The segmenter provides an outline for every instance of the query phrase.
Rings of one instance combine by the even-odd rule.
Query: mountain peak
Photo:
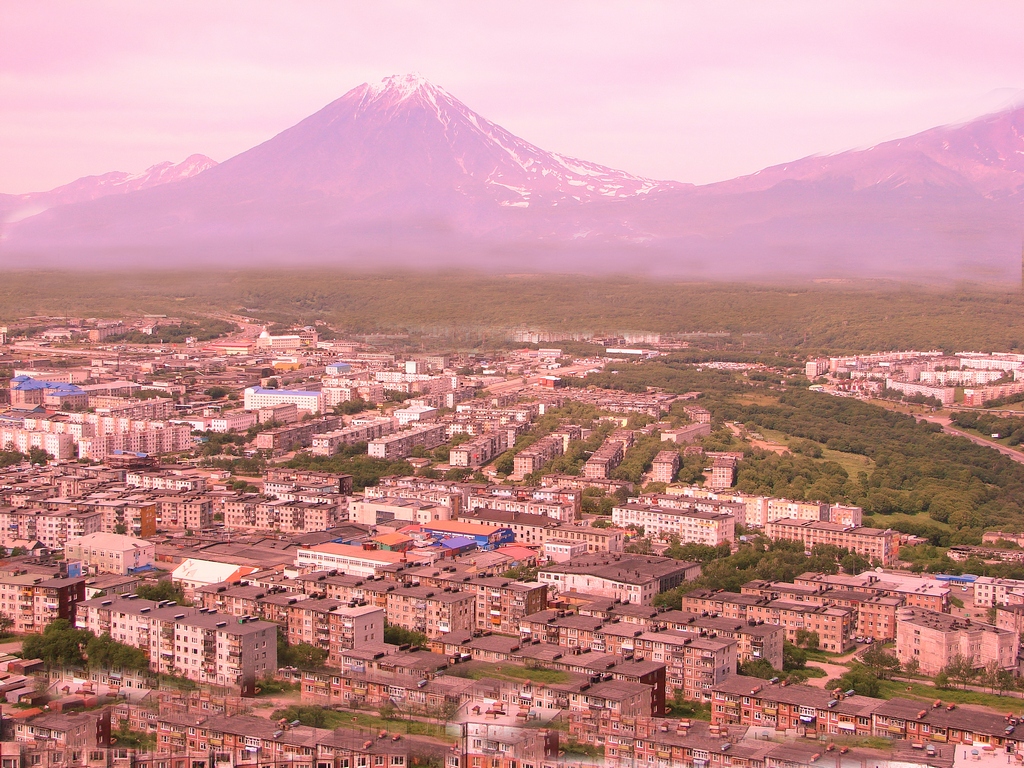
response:
[[[402,75],[393,75],[383,78],[379,83],[365,84],[369,94],[375,97],[382,95],[392,95],[401,98],[406,98],[420,91],[435,92],[442,90],[416,72]]]

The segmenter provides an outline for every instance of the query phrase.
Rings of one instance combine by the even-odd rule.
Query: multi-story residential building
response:
[[[393,419],[376,419],[313,436],[311,452],[315,455],[324,455],[329,456],[335,454],[341,446],[372,441],[393,433],[397,429]]]
[[[138,538],[110,533],[93,533],[80,538],[69,539],[65,548],[65,559],[69,561],[80,561],[85,569],[90,573],[102,573],[126,575],[151,568],[154,562],[155,547],[152,543]]]
[[[712,489],[720,490],[729,488],[735,484],[738,461],[735,457],[725,456],[718,456],[713,459],[710,476],[708,480],[708,487]]]
[[[374,603],[378,605],[384,601],[388,624],[423,633],[430,639],[447,633],[474,629],[475,624],[477,596],[470,592],[446,592],[442,589],[423,586],[399,586],[374,597]]]
[[[186,677],[197,682],[226,687],[236,690],[244,696],[255,695],[258,680],[277,671],[277,626],[271,623],[244,617],[234,619],[214,613],[196,613],[175,621],[174,627],[175,657],[175,669]]]
[[[563,439],[556,435],[548,435],[517,453],[514,459],[514,470],[511,476],[514,479],[521,479],[528,475],[536,472],[549,462],[564,453],[565,447]]]
[[[130,470],[125,473],[125,484],[147,490],[202,492],[208,490],[208,478],[204,475],[194,471],[181,471],[177,470],[156,472],[141,470]]]
[[[291,501],[279,499],[271,501],[262,501],[255,503],[252,529],[285,533],[308,533],[328,530],[337,526],[342,516],[337,502]],[[234,520],[239,520],[235,515]]]
[[[475,628],[479,630],[488,630],[504,634],[518,634],[521,620],[526,616],[543,610],[547,604],[547,586],[538,582],[517,582],[497,577],[480,577],[462,583],[461,590],[476,593]]]
[[[669,483],[673,482],[680,466],[680,457],[678,451],[660,451],[655,457],[652,463],[651,477],[652,481],[656,482]]]
[[[388,497],[376,497],[359,501],[354,499],[349,505],[349,521],[372,526],[389,525],[399,521],[403,524],[427,524],[435,521],[450,520],[453,512],[450,507],[414,498]]]
[[[41,633],[53,620],[64,619],[75,623],[77,606],[85,599],[85,578],[47,578],[25,573],[0,576],[0,612],[13,622],[11,630],[18,633]]]
[[[896,656],[903,665],[916,660],[923,675],[934,675],[946,667],[957,656],[967,659],[974,668],[982,668],[992,662],[1002,669],[1016,668],[1019,639],[1015,632],[989,624],[915,608],[904,608],[897,614],[897,633]]]
[[[950,589],[948,585],[933,578],[927,578],[904,573],[867,571],[855,576],[840,574],[829,575],[812,572],[802,574],[794,580],[795,586],[809,586],[819,588],[824,585],[843,590],[848,590],[898,598],[907,606],[948,613],[950,609]]]
[[[34,449],[39,449],[43,450],[57,460],[72,460],[78,455],[75,441],[73,435],[29,430],[20,427],[2,426],[0,430],[0,445],[6,450],[12,450],[27,454]]]
[[[704,511],[697,509],[679,509],[665,508],[643,504],[626,504],[612,507],[612,522],[619,527],[635,526],[643,528],[644,535],[667,539],[671,537],[678,537],[681,543],[696,543],[711,546],[733,541],[735,536],[735,517],[729,514]]]
[[[324,411],[323,396],[319,391],[272,389],[260,387],[247,387],[244,392],[244,410],[252,411],[283,404],[293,404],[300,411],[311,414],[317,414]]]
[[[656,624],[672,630],[698,636],[702,635],[733,639],[737,643],[736,652],[737,662],[750,662],[762,659],[768,662],[774,669],[782,670],[784,641],[787,633],[783,627],[768,623],[741,621],[721,617],[707,616],[679,611],[669,611],[656,616]]]
[[[804,586],[784,582],[752,581],[742,586],[742,593],[762,596],[773,600],[782,599],[792,602],[802,602],[853,609],[856,613],[856,625],[854,629],[856,635],[884,642],[890,641],[895,638],[897,609],[904,604],[902,598],[852,590],[826,588],[821,586]]]
[[[857,624],[856,611],[851,608],[775,599],[759,595],[724,592],[720,590],[705,590],[701,589],[682,595],[682,610],[691,613],[707,612],[743,621],[758,621],[779,626],[785,630],[787,640],[795,643],[798,639],[798,632],[816,633],[818,637],[818,647],[824,650],[840,652],[851,646]]]
[[[575,522],[580,504],[579,498],[570,499],[529,497],[525,498],[517,498],[488,493],[490,494],[471,494],[467,500],[465,512],[471,512],[478,509],[497,510],[544,516],[567,525]]]
[[[35,537],[48,549],[52,551],[63,550],[69,540],[101,532],[103,514],[98,510],[83,510],[85,511],[45,512],[37,517],[35,523]]]
[[[576,592],[610,598],[641,605],[650,605],[655,595],[673,588],[684,582],[697,577],[700,573],[700,565],[662,557],[604,553],[595,553],[566,563],[545,565],[539,569],[538,580],[559,593],[571,593]]]
[[[447,439],[445,424],[424,424],[373,440],[368,443],[368,455],[375,458],[392,459],[404,458],[411,455],[413,448],[420,446],[428,450],[438,447]]]
[[[157,514],[157,524],[161,530],[183,531],[203,531],[213,527],[213,499],[204,494],[181,492],[179,493],[165,493],[155,499]]]
[[[1002,605],[1006,605],[1021,601],[1016,597],[1024,592],[1024,580],[999,578],[986,576],[979,576],[973,583],[973,601],[975,606],[989,607]]]
[[[546,610],[524,617],[520,623],[519,632],[524,644],[537,640],[550,645],[589,651],[594,645],[595,635],[603,626],[603,619],[562,610]]]
[[[584,465],[583,472],[584,477],[605,479],[610,477],[612,472],[622,461],[627,447],[623,441],[609,438],[590,456]]]
[[[168,601],[159,603],[129,595],[94,598],[80,603],[75,623],[78,628],[87,629],[97,635],[108,634],[116,641],[145,651],[148,655],[150,671],[166,674],[171,673],[177,668],[175,662],[181,652],[181,646],[175,643],[175,623],[196,613],[199,609],[175,605]]]
[[[737,664],[737,641],[730,638],[703,636],[669,630],[662,632],[644,632],[634,639],[634,659],[661,662],[666,665],[666,689],[669,694],[679,691],[686,700],[703,702],[711,700],[713,688],[730,676],[736,674]]]
[[[828,544],[847,549],[884,566],[892,565],[898,551],[894,531],[862,527],[849,527],[833,523],[824,522],[787,520],[778,520],[765,525],[765,534],[773,540],[787,540],[801,542],[809,552],[815,544]]]

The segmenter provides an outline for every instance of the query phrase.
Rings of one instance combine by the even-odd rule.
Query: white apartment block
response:
[[[293,404],[300,411],[312,414],[320,413],[324,410],[322,393],[318,391],[267,389],[260,387],[249,387],[244,390],[244,408],[251,411],[283,404]]]
[[[638,504],[625,504],[612,508],[612,522],[619,527],[634,525],[644,528],[644,535],[666,539],[672,536],[678,536],[681,543],[693,543],[711,546],[717,546],[724,542],[732,542],[735,536],[735,519],[732,515],[702,511],[694,509],[674,509]]]
[[[42,449],[56,459],[61,460],[69,460],[76,457],[76,449],[73,436],[69,434],[58,434],[11,427],[0,427],[0,445],[4,450],[15,451],[27,454],[34,449]]]

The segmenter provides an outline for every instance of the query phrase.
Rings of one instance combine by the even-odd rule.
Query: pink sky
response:
[[[1017,2],[838,2],[551,2],[290,2],[179,0],[172,2],[0,2],[0,192],[43,190],[87,174],[139,169],[199,152],[221,161],[270,137],[363,82],[395,73],[418,72],[512,132],[546,149],[657,178],[703,183],[731,177],[806,155],[863,146],[1002,108],[1024,88],[1024,4]]]

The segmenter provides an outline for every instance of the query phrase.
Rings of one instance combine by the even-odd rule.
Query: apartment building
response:
[[[547,604],[547,586],[538,582],[517,582],[497,577],[479,577],[461,584],[462,591],[476,592],[475,628],[479,630],[488,630],[504,634],[518,634],[521,621],[525,616],[544,610]]]
[[[255,696],[258,679],[277,673],[277,626],[271,623],[246,617],[230,618],[214,613],[197,613],[174,622],[174,639],[176,651],[174,667],[178,673],[196,682],[226,687],[237,691],[243,696]]]
[[[159,673],[172,673],[175,669],[175,660],[180,652],[180,647],[175,644],[175,622],[195,614],[198,608],[178,606],[169,601],[159,603],[138,598],[133,595],[94,598],[80,603],[75,622],[78,628],[87,629],[97,635],[108,634],[116,641],[145,651],[148,655],[150,670]]]
[[[140,470],[130,470],[125,473],[125,484],[147,490],[203,492],[208,489],[208,477],[193,471],[184,472],[176,470],[156,472]]]
[[[678,537],[681,543],[696,543],[711,546],[733,541],[735,537],[735,517],[728,514],[703,511],[696,509],[672,509],[642,504],[624,504],[612,508],[612,522],[619,527],[635,526],[643,528],[644,535],[667,539],[673,536]]]
[[[283,404],[293,404],[299,411],[311,414],[317,414],[324,411],[322,394],[318,391],[271,389],[256,387],[249,387],[244,390],[244,410],[252,411]]]
[[[857,624],[857,613],[852,608],[777,599],[751,594],[731,593],[718,590],[695,590],[682,597],[682,610],[691,613],[708,612],[743,621],[761,622],[782,627],[786,633],[786,640],[796,643],[798,631],[815,632],[819,639],[818,647],[823,650],[841,652],[852,646]]]
[[[11,630],[17,633],[41,633],[53,620],[64,619],[74,623],[78,605],[85,600],[85,579],[81,577],[73,578],[47,578],[25,573],[0,575],[0,612],[13,622]]]
[[[777,625],[755,621],[738,621],[722,617],[706,616],[674,610],[662,613],[657,616],[655,625],[671,630],[699,636],[714,636],[736,640],[736,654],[738,662],[749,662],[764,659],[775,669],[782,669],[784,641],[786,637],[785,629]]]
[[[328,456],[333,455],[344,445],[348,445],[375,440],[395,432],[396,426],[392,419],[377,419],[312,436],[311,454]]]
[[[528,475],[536,472],[553,459],[563,454],[565,449],[565,443],[561,436],[549,435],[539,440],[516,454],[514,460],[514,470],[510,478],[515,479],[521,479]]]
[[[537,498],[533,497],[519,498],[488,493],[484,494],[473,493],[467,499],[466,510],[470,512],[480,509],[500,510],[542,516],[566,524],[572,524],[577,520],[579,508],[581,504],[579,494],[572,494],[576,497],[571,499],[553,498]]]
[[[545,609],[547,604],[547,586],[538,582],[520,582],[498,577],[476,575],[454,566],[439,568],[427,566],[409,570],[404,575],[405,583],[436,589],[458,591],[474,594],[476,598],[474,629],[519,635],[520,620],[525,616]],[[387,589],[382,585],[361,585],[365,595],[374,594],[375,590]]]
[[[673,482],[680,466],[680,457],[678,451],[660,451],[652,461],[651,478],[653,482],[659,482],[668,484]]]
[[[371,644],[384,643],[385,609],[381,606],[341,604],[336,600],[311,598],[301,599],[296,596],[285,601],[282,610],[285,619],[288,642],[292,645],[304,643],[320,648],[327,652],[330,660],[337,660],[341,651]]]
[[[133,537],[109,533],[93,533],[80,538],[69,539],[65,548],[65,559],[69,561],[80,561],[87,572],[125,575],[152,568],[154,561],[155,547],[151,542]]]
[[[974,667],[979,669],[994,661],[1001,669],[1015,669],[1020,640],[1015,632],[989,624],[916,608],[904,608],[897,614],[897,633],[896,656],[903,665],[916,659],[922,674],[934,675],[946,667],[954,657],[960,656],[971,661]]]
[[[948,585],[935,579],[901,573],[868,571],[855,576],[840,574],[831,575],[812,572],[803,573],[793,580],[796,586],[820,587],[824,585],[841,590],[848,590],[898,598],[907,606],[948,613],[950,609],[950,589]]]
[[[583,472],[584,477],[606,479],[610,477],[612,472],[623,460],[626,448],[624,441],[608,439],[588,458],[584,465]]]
[[[700,565],[656,556],[638,556],[625,554],[593,553],[577,560],[559,564],[550,564],[539,568],[538,580],[548,585],[551,590],[561,594],[577,592],[620,600],[641,605],[650,605],[655,595],[673,588],[686,581],[697,577],[700,573]]]
[[[425,424],[373,440],[368,443],[368,455],[375,458],[396,459],[408,457],[415,447],[422,447],[428,450],[438,447],[447,439],[446,428],[444,424]]]
[[[644,632],[634,639],[634,659],[658,662],[666,664],[666,692],[671,695],[679,691],[684,698],[691,701],[706,702],[711,700],[713,688],[729,677],[736,674],[737,664],[737,641],[731,638],[703,636],[669,630],[662,632]]]
[[[894,531],[862,527],[850,527],[828,522],[784,520],[766,523],[765,532],[768,537],[774,540],[800,541],[809,552],[815,544],[829,544],[850,550],[884,566],[890,565],[895,561],[898,549]]]
[[[168,493],[158,496],[155,500],[157,515],[157,525],[161,530],[182,531],[204,531],[213,527],[213,499],[205,494],[183,492],[179,493]]]
[[[58,460],[72,460],[78,456],[76,444],[73,435],[29,430],[20,427],[2,426],[0,430],[0,445],[7,450],[12,450],[27,454],[34,449],[42,449]]]
[[[475,627],[477,596],[470,592],[460,592],[422,586],[409,586],[401,585],[375,596],[374,603],[379,605],[383,596],[388,624],[423,633],[429,638],[435,638],[447,633],[461,631],[470,631]]]
[[[146,494],[139,494],[126,498],[111,499],[75,504],[81,509],[98,509],[102,514],[102,532],[112,534],[123,532],[140,538],[153,537],[156,533],[157,508],[155,501]]]
[[[51,551],[63,550],[69,540],[90,535],[101,531],[103,514],[97,510],[43,512],[35,518],[35,538]]]
[[[270,501],[259,501],[252,506],[254,512],[252,529],[259,531],[271,531],[296,534],[326,531],[337,526],[343,517],[337,501],[294,501],[278,499]]]
[[[973,601],[975,606],[989,607],[1021,602],[1019,595],[1024,593],[1024,580],[999,578],[986,576],[979,576],[973,583]]]
[[[709,488],[719,490],[730,488],[735,485],[738,461],[735,457],[723,456],[718,456],[713,459],[710,475],[707,483]]]
[[[603,620],[597,617],[583,616],[570,611],[558,610],[545,610],[525,617],[520,622],[519,634],[524,644],[536,641],[550,645],[580,650],[584,652],[591,650],[595,641],[595,635],[603,626]]]
[[[119,453],[135,453],[154,454],[173,453],[188,450],[193,447],[190,426],[166,422],[144,421],[132,421],[128,429],[111,433],[99,434],[93,437],[83,438],[78,441],[78,457],[102,462]]]
[[[414,498],[388,497],[376,497],[361,501],[353,500],[349,506],[349,521],[372,526],[399,524],[427,524],[435,521],[450,520],[453,512],[450,507]]]

